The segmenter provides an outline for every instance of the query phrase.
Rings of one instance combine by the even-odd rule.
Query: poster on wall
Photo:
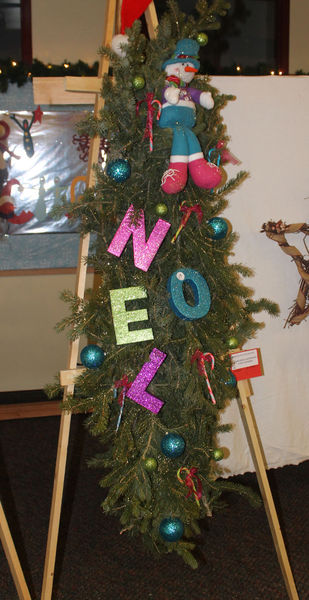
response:
[[[65,112],[42,112],[39,106],[32,112],[0,112],[0,236],[34,233],[65,233],[77,231],[66,216],[56,219],[53,214],[53,209],[64,201],[71,201],[82,193],[85,187],[89,146],[90,141],[88,137],[77,132],[77,124],[87,113]]]

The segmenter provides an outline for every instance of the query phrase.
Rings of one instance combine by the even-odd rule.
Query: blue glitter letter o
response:
[[[195,320],[204,317],[209,311],[211,300],[209,288],[207,283],[203,276],[197,271],[187,268],[181,268],[169,277],[167,287],[169,294],[169,302],[172,309],[179,318],[186,320]],[[193,306],[189,305],[184,298],[183,287],[183,282],[187,282],[192,288],[194,296],[195,305]]]

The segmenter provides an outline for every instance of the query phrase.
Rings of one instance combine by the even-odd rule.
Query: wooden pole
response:
[[[25,580],[14,544],[9,528],[1,501],[0,501],[0,537],[13,579],[20,600],[31,600],[30,594]]]
[[[278,518],[266,472],[264,453],[253,411],[250,399],[251,392],[249,380],[238,381],[239,398],[237,398],[239,409],[246,435],[252,458],[254,464],[259,485],[274,544],[288,595],[290,600],[299,600],[298,595],[286,550]]]

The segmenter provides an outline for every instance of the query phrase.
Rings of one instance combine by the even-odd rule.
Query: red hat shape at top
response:
[[[138,19],[145,11],[148,6],[151,2],[151,0],[123,0],[121,8],[121,33],[124,34],[126,28],[130,28],[136,19]]]

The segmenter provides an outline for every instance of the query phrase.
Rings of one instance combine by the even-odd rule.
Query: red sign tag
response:
[[[248,379],[259,376],[263,375],[260,357],[258,348],[253,349],[240,351],[230,354],[232,366],[231,367],[231,371],[235,376],[237,381]]]

